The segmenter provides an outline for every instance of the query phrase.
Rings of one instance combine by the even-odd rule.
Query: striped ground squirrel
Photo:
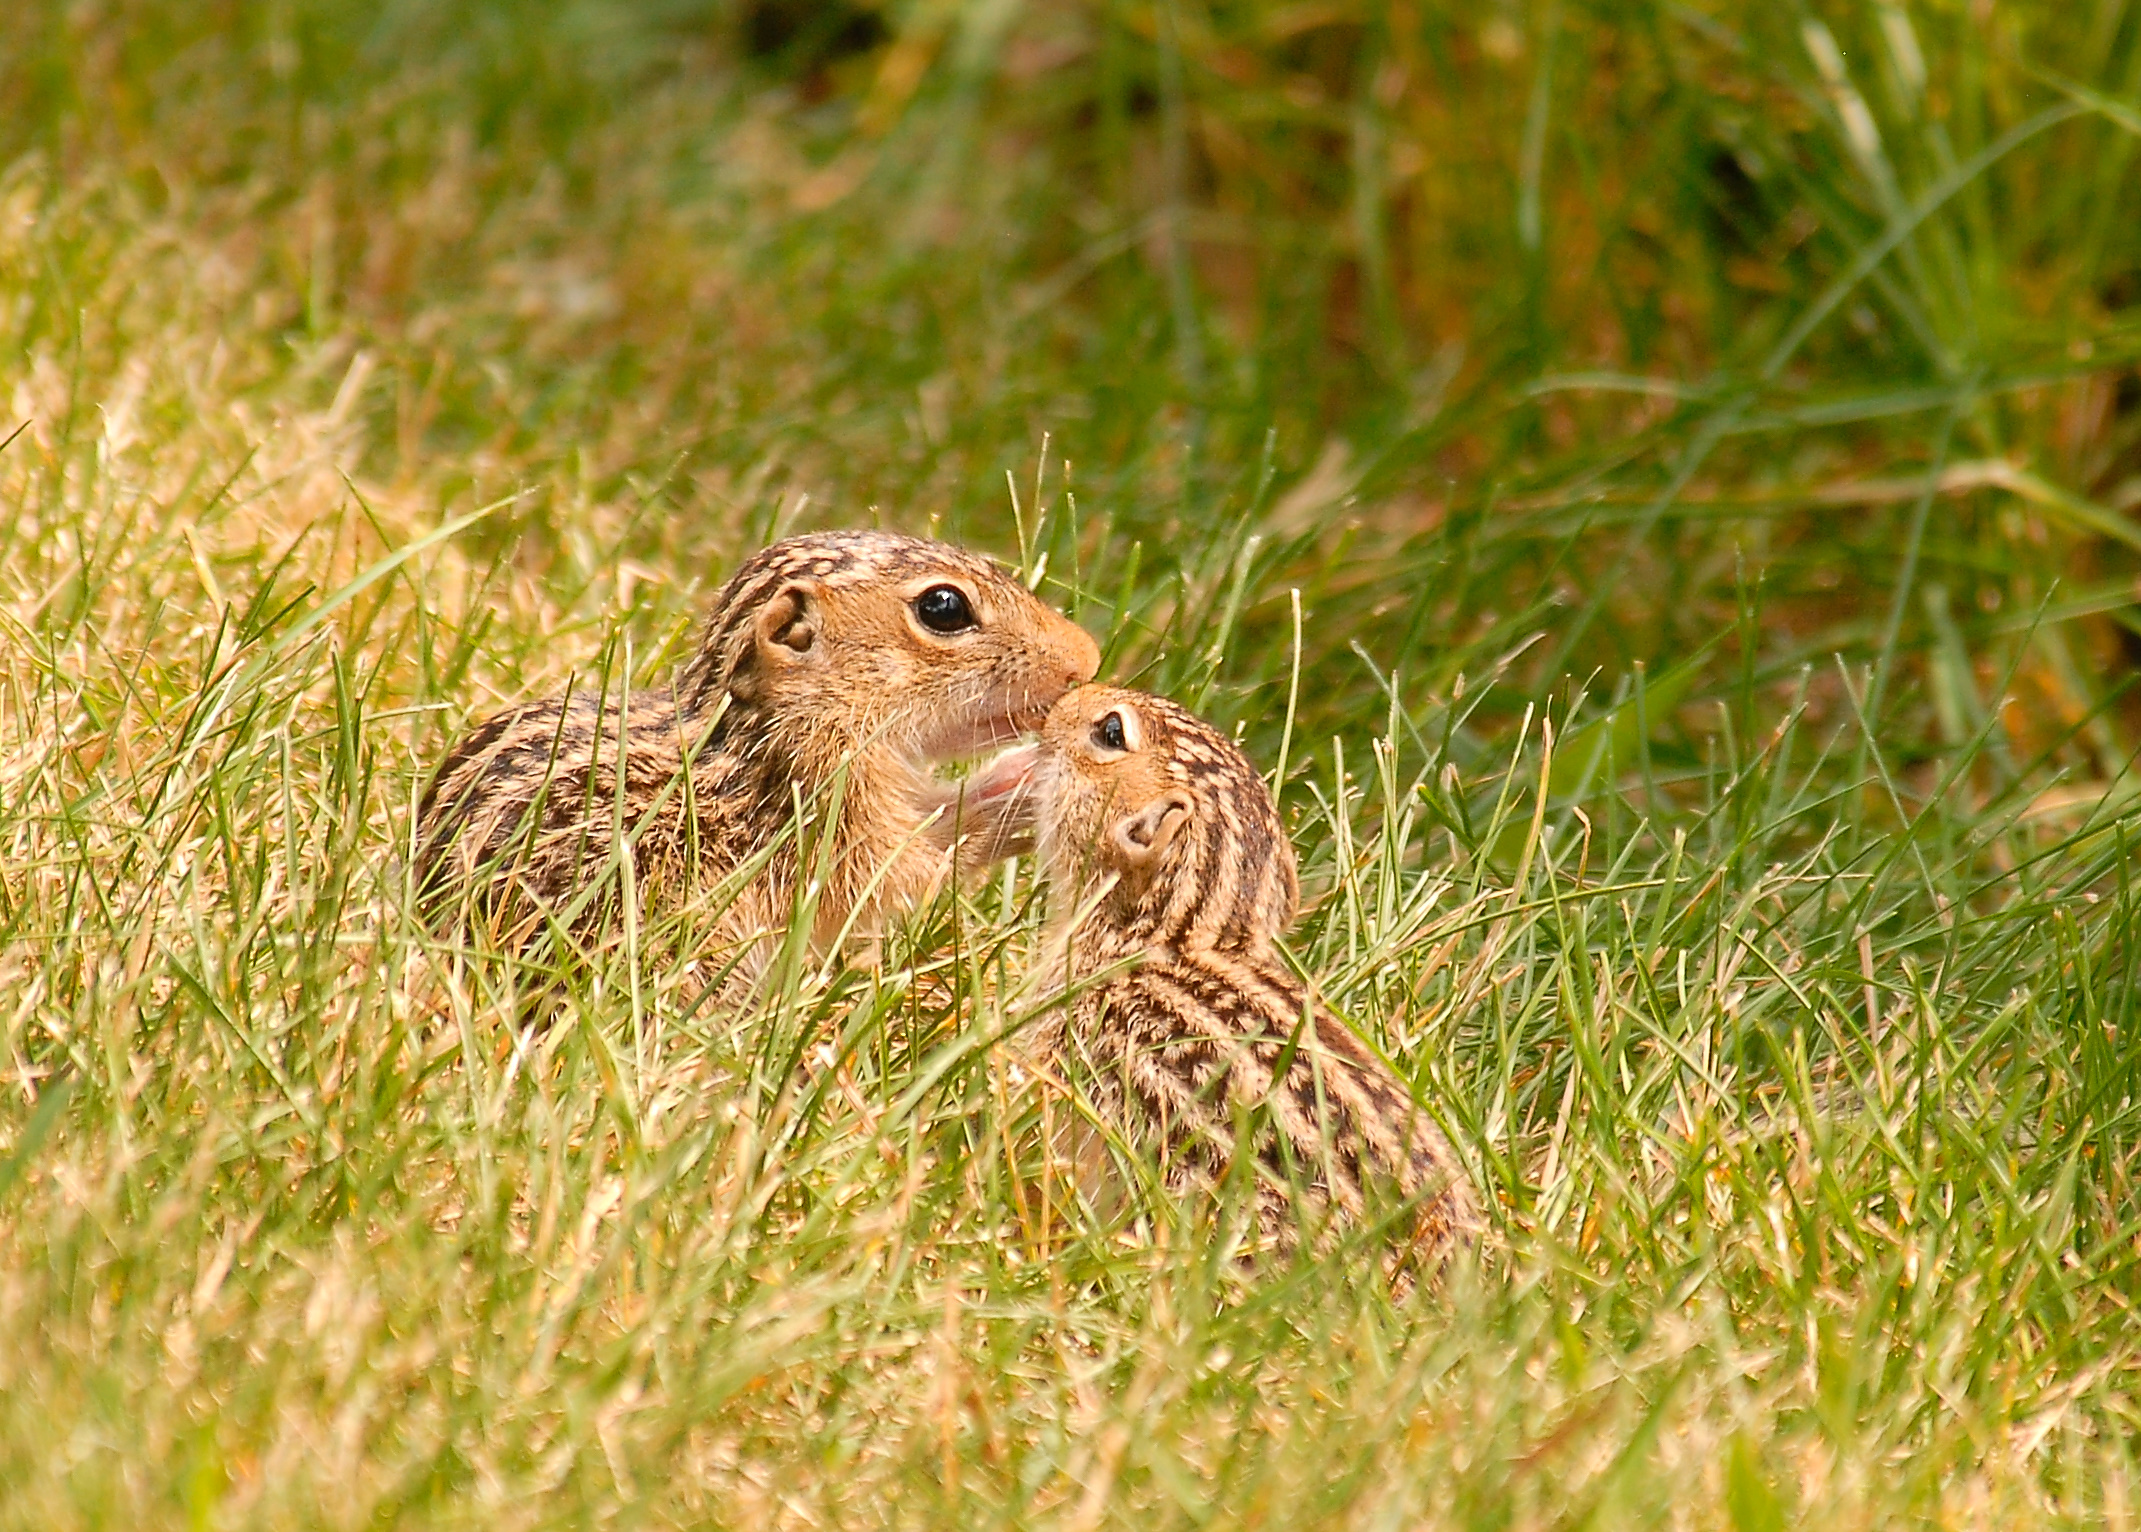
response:
[[[788,925],[803,868],[796,814],[834,816],[805,839],[829,848],[811,936],[822,951],[846,928],[870,934],[886,914],[924,901],[948,873],[995,859],[987,834],[966,835],[955,790],[932,777],[934,764],[1003,745],[1038,725],[1064,691],[1093,677],[1099,658],[1094,641],[993,562],[936,542],[868,530],[801,535],[773,544],[744,563],[716,598],[693,655],[661,688],[622,699],[581,687],[494,716],[462,740],[440,766],[420,804],[416,830],[418,884],[434,913],[474,919],[508,947],[520,947],[554,918],[584,941],[612,926],[628,883],[643,910],[659,911],[693,890],[740,882],[709,948],[720,963]]]
[[[1158,1148],[1164,1184],[1178,1196],[1216,1191],[1249,1132],[1260,1234],[1277,1248],[1291,1248],[1302,1234],[1394,1213],[1407,1236],[1393,1266],[1432,1260],[1479,1228],[1477,1201],[1448,1140],[1389,1067],[1314,998],[1275,947],[1297,912],[1295,854],[1264,781],[1234,743],[1172,702],[1133,691],[1090,685],[1068,694],[1052,709],[1038,743],[1006,752],[973,779],[975,799],[1011,833],[1031,832],[1050,881],[1054,928],[1047,950],[1071,996],[1038,1043],[1044,1055],[1081,1061],[1099,1114],[1122,1137]]]

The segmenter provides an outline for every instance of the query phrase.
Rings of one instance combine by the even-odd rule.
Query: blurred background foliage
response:
[[[1855,3],[1211,4],[1192,0],[749,4],[94,0],[12,7],[0,25],[0,158],[73,208],[77,243],[94,245],[113,203],[187,229],[187,278],[263,387],[309,367],[323,400],[351,384],[364,479],[447,507],[522,489],[486,535],[555,582],[619,560],[689,584],[807,492],[806,521],[883,517],[1013,546],[1006,470],[1064,508],[1040,533],[1088,591],[1169,589],[1113,635],[1115,666],[1237,716],[1293,637],[1286,587],[1303,585],[1312,726],[1356,715],[1378,684],[1349,646],[1431,689],[1518,647],[1510,701],[1711,649],[1718,684],[1814,670],[1815,713],[1848,706],[1832,654],[1857,667],[1901,756],[1956,744],[1996,712],[2016,752],[2111,776],[2133,746],[2141,487],[2141,15],[2126,4]],[[18,304],[5,337],[63,371],[121,322],[57,301]],[[1238,685],[1180,642],[1227,602]],[[563,505],[631,507],[592,534]]]

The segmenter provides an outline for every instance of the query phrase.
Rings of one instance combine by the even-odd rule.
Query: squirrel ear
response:
[[[814,649],[818,635],[818,605],[815,587],[801,582],[787,584],[766,600],[752,620],[750,639],[732,670],[729,690],[741,702],[759,701],[767,676],[798,662]]]
[[[817,636],[816,593],[810,585],[797,583],[784,586],[762,606],[753,623],[754,647],[760,656],[783,664],[811,650]]]
[[[1115,848],[1132,870],[1142,869],[1154,861],[1188,822],[1193,808],[1189,796],[1180,790],[1171,790],[1114,824],[1109,832]]]

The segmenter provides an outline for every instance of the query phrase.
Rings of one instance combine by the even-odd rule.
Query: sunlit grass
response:
[[[2141,419],[2135,18],[2123,9],[1842,7],[1812,15],[1661,8],[894,7],[850,32],[780,38],[697,6],[344,6],[17,8],[0,34],[0,784],[0,1524],[1435,1526],[2130,1525],[2135,1497],[2140,796],[2131,767]],[[1045,1148],[1074,1102],[1017,1051],[1036,1014],[1032,869],[1016,864],[919,919],[862,972],[792,954],[747,1006],[706,1003],[696,907],[548,976],[438,936],[414,916],[406,838],[427,767],[473,717],[583,675],[661,676],[734,560],[789,527],[873,521],[965,538],[1022,567],[1104,642],[1108,670],[1235,725],[1280,786],[1312,903],[1288,950],[1444,1119],[1489,1203],[1493,1237],[1441,1290],[1392,1302],[1367,1251],[1245,1272],[1196,1208],[1083,1206]]]

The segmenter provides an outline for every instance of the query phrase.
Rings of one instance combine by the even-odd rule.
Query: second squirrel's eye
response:
[[[914,613],[923,626],[935,633],[948,634],[960,632],[977,626],[977,620],[967,596],[954,585],[936,585],[924,590],[913,602]]]
[[[1095,746],[1112,751],[1121,752],[1130,748],[1122,716],[1119,712],[1111,711],[1095,722],[1090,734]]]

